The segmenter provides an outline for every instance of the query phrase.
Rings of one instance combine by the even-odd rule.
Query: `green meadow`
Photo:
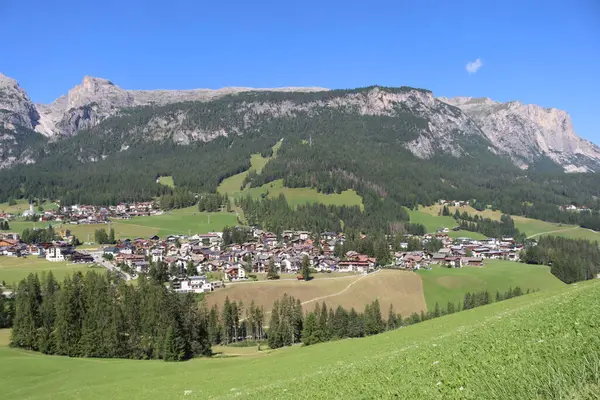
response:
[[[546,290],[559,288],[566,285],[550,273],[550,268],[546,266],[524,264],[511,261],[497,260],[485,260],[483,267],[473,267],[449,268],[433,265],[431,270],[422,269],[417,272],[421,277],[428,310],[433,311],[437,302],[441,308],[445,308],[448,302],[458,303],[463,301],[465,292],[475,292],[488,290],[493,300],[497,291],[503,293],[518,285],[525,293],[527,289],[538,290]]]
[[[598,334],[600,281],[592,281],[536,293],[446,316],[368,338],[342,340],[305,347],[300,346],[265,352],[240,350],[229,356],[220,348],[214,349],[223,354],[216,358],[202,358],[180,363],[106,359],[78,359],[46,355],[0,346],[0,384],[3,398],[16,399],[225,399],[232,398],[255,399],[382,399],[394,398],[413,399],[597,399],[600,391],[600,338]],[[6,343],[7,334],[0,331],[0,343]]]
[[[66,275],[70,275],[74,272],[79,271],[85,272],[91,268],[96,268],[101,271],[105,269],[102,267],[94,267],[87,265],[75,264],[68,262],[50,262],[45,259],[32,256],[24,257],[14,257],[0,256],[0,282],[4,281],[8,286],[12,286],[32,273],[40,275],[44,272],[52,271],[57,280],[62,281]]]
[[[355,205],[363,208],[362,197],[353,190],[347,190],[337,194],[323,194],[312,188],[290,188],[284,187],[282,178],[258,187],[250,188],[249,186],[241,187],[244,180],[250,171],[254,171],[259,174],[271,158],[276,156],[282,142],[280,141],[273,147],[273,157],[262,157],[260,154],[252,154],[250,159],[251,165],[250,169],[225,179],[222,181],[217,190],[220,193],[227,193],[231,199],[249,195],[255,198],[263,197],[267,196],[271,198],[278,197],[281,193],[285,196],[289,204],[294,207],[301,204],[314,203],[322,203],[328,205],[347,205],[351,206]]]
[[[196,206],[168,211],[160,215],[141,217],[134,217],[129,220],[114,220],[110,225],[114,230],[117,238],[149,237],[153,235],[166,236],[173,234],[186,234],[207,233],[213,231],[221,231],[223,227],[237,225],[236,213],[219,212],[213,213],[199,212]],[[75,225],[55,222],[51,224],[57,229],[68,229],[83,242],[94,241],[94,232],[98,229],[108,229],[108,224],[89,224]],[[48,226],[47,222],[10,221],[10,231],[21,232],[27,228],[44,228]]]
[[[172,176],[162,176],[158,178],[158,183],[173,188],[175,187],[174,181]]]

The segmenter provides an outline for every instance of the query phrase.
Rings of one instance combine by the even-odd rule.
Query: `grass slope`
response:
[[[162,176],[158,178],[158,183],[173,188],[175,187],[174,181],[172,176]]]
[[[62,281],[64,277],[78,271],[86,271],[91,268],[86,265],[82,265],[65,262],[51,262],[42,258],[34,257],[12,257],[0,256],[0,282],[5,281],[10,287],[29,275],[29,273],[38,273],[38,275],[45,271],[52,271],[58,281]],[[98,267],[98,270],[102,271],[103,267]]]
[[[251,154],[251,166],[249,170],[232,176],[223,180],[216,190],[220,193],[227,193],[230,198],[233,198],[250,195],[255,198],[262,196],[277,197],[281,194],[284,194],[290,205],[295,206],[308,203],[321,203],[329,205],[357,205],[363,208],[362,197],[357,194],[354,190],[347,190],[339,194],[332,194],[328,195],[321,193],[314,189],[310,188],[288,188],[283,186],[283,180],[277,180],[255,188],[246,187],[242,190],[241,186],[249,171],[254,171],[260,174],[265,166],[271,158],[276,156],[282,142],[280,141],[273,147],[273,157],[262,157],[260,154]]]
[[[600,293],[600,280],[561,288],[557,291],[541,292],[451,315],[373,337],[332,342],[309,347],[295,347],[274,351],[269,354],[194,360],[183,363],[167,363],[159,361],[80,359],[52,356],[0,347],[0,373],[3,398],[52,399],[195,399],[218,398],[278,399],[383,398],[434,399],[450,398],[487,399],[597,398],[600,381],[600,338],[597,334],[600,308],[596,306]]]
[[[512,216],[516,226],[520,231],[525,233],[529,237],[535,237],[547,235],[561,236],[574,239],[582,239],[594,241],[600,241],[600,233],[587,229],[572,225],[567,225],[549,222],[518,216]],[[498,211],[494,211],[487,209],[483,211],[479,211],[469,206],[458,208],[461,213],[465,211],[472,215],[478,215],[495,220],[500,220],[502,213]],[[448,217],[436,217],[441,209],[439,205],[426,207],[421,207],[419,211],[432,217],[443,218],[450,218]],[[456,207],[449,207],[451,213],[455,213]],[[422,216],[416,216],[419,218],[428,219],[428,217]]]
[[[473,292],[485,290],[489,291],[494,300],[496,291],[505,292],[511,287],[520,286],[522,290],[533,289],[548,290],[563,287],[564,283],[550,273],[549,267],[517,263],[512,261],[494,260],[485,260],[485,267],[465,267],[457,269],[434,266],[432,270],[421,270],[417,272],[422,278],[425,297],[428,309],[433,310],[437,301],[442,308],[446,308],[448,301],[456,303],[462,302],[466,292]]]
[[[224,289],[215,291],[206,298],[209,305],[217,304],[220,308],[227,296],[231,300],[241,301],[248,306],[253,299],[258,306],[262,306],[269,312],[274,302],[286,293],[300,299],[304,304],[306,309],[312,310],[317,302],[324,302],[331,307],[336,307],[340,305],[348,309],[352,307],[362,311],[365,305],[377,298],[379,299],[382,312],[386,313],[392,303],[396,311],[406,316],[415,311],[419,312],[425,309],[425,302],[420,278],[416,274],[403,271],[384,270],[366,276],[356,275],[339,278],[320,278],[308,282],[293,280],[265,281],[231,284]]]
[[[427,210],[423,211],[424,209],[420,208],[419,210],[413,210],[407,209],[410,217],[410,222],[424,225],[428,233],[434,233],[438,230],[444,228],[452,229],[454,227],[458,225],[454,219],[450,216],[440,216]],[[448,233],[449,236],[455,238],[464,237],[474,239],[486,239],[485,235],[480,233],[467,231],[463,230],[455,231],[450,230]]]

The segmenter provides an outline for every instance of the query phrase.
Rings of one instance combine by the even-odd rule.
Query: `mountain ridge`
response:
[[[398,117],[406,113],[425,116],[429,125],[415,138],[404,146],[419,158],[429,159],[439,151],[458,157],[467,153],[457,143],[466,131],[471,135],[486,137],[489,142],[488,148],[492,153],[508,157],[518,168],[527,169],[545,160],[549,160],[567,172],[589,172],[600,171],[600,147],[578,136],[574,131],[569,114],[564,111],[514,101],[503,103],[486,98],[458,97],[453,98],[435,97],[432,92],[425,89],[407,88],[405,93],[394,93],[394,89],[376,86],[352,90],[333,90],[317,87],[254,88],[240,87],[229,87],[218,89],[158,90],[124,90],[108,79],[85,76],[81,82],[50,104],[34,104],[15,80],[0,74],[0,124],[5,134],[0,142],[5,151],[15,153],[8,140],[17,141],[19,127],[39,133],[52,141],[67,139],[83,131],[95,128],[108,118],[117,117],[128,109],[139,107],[157,107],[188,102],[210,102],[228,96],[254,92],[261,93],[270,92],[291,94],[280,104],[254,104],[245,108],[240,106],[240,113],[251,111],[264,116],[274,117],[308,110],[315,105],[338,109],[348,109],[361,115],[384,115]],[[205,141],[244,130],[239,127],[222,127],[221,131],[201,132],[196,125],[202,121],[190,121],[182,112],[176,112],[176,119],[151,118],[146,126],[136,128],[152,136],[163,136],[179,130],[172,138],[175,143],[184,145],[196,140]],[[299,104],[294,98],[303,98],[300,94],[329,92],[329,99]],[[11,162],[4,161],[0,166],[8,167],[18,163],[19,155],[11,154]],[[368,95],[358,94],[363,89],[368,90]],[[30,156],[27,163],[36,161]]]

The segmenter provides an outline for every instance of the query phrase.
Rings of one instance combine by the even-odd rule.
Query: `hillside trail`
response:
[[[543,235],[554,233],[564,232],[578,229],[581,227],[572,227],[570,228],[562,229],[544,232],[538,233],[527,237],[527,239],[528,239]]]
[[[356,283],[367,277],[373,275],[381,270],[377,270],[372,273],[364,275],[355,280],[343,289],[341,291],[331,294],[314,298],[300,303],[303,305],[313,302],[319,301],[328,298],[340,295],[347,291]],[[349,278],[347,277],[341,277],[337,278],[324,278],[327,279],[332,279]],[[265,315],[271,314],[271,311],[265,311]],[[240,320],[241,321],[247,318],[245,318]]]
[[[350,289],[353,285],[370,275],[372,275],[380,271],[381,270],[376,270],[376,271],[370,274],[366,274],[357,279],[350,283],[350,284],[340,291],[335,293],[315,298],[302,302],[301,305],[304,305],[313,302],[322,300],[328,298],[340,295],[344,293]]]

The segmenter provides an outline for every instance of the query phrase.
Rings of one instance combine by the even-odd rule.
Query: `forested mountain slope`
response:
[[[15,197],[42,197],[62,200],[63,204],[80,203],[106,204],[126,200],[148,199],[174,190],[154,182],[158,175],[172,175],[178,189],[199,193],[214,192],[222,180],[249,168],[251,153],[269,154],[274,144],[282,140],[281,148],[258,175],[253,175],[249,185],[256,186],[281,178],[287,187],[313,187],[326,194],[353,188],[364,198],[365,211],[389,216],[390,222],[405,218],[406,213],[395,211],[402,205],[411,207],[431,204],[441,198],[463,200],[474,199],[511,214],[555,214],[558,206],[570,203],[596,205],[600,190],[600,177],[596,174],[569,174],[520,169],[492,143],[475,122],[460,109],[435,98],[430,91],[405,87],[387,88],[377,86],[350,90],[310,91],[253,91],[233,93],[208,100],[124,108],[90,128],[70,137],[45,139],[31,130],[8,131],[27,164],[0,172],[0,202]],[[15,146],[6,146],[15,154]]]

